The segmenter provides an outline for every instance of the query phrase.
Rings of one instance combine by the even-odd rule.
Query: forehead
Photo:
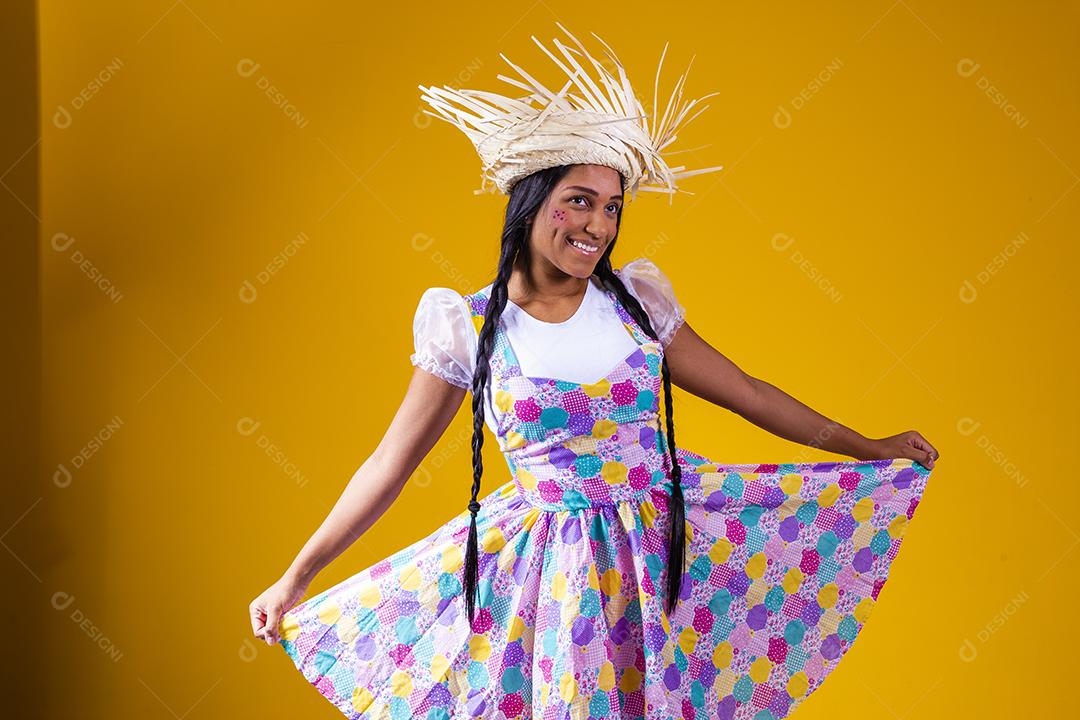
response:
[[[589,164],[585,165],[576,165],[571,168],[559,183],[559,187],[564,187],[570,185],[582,185],[596,190],[604,197],[621,194],[621,177],[618,171],[606,166]]]

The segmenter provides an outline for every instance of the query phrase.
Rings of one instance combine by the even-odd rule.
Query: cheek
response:
[[[561,224],[565,222],[567,218],[567,214],[564,210],[560,209],[555,209],[552,213],[552,217],[553,221],[557,224]]]

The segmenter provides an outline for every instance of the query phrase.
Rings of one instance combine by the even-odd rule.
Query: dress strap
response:
[[[491,378],[496,386],[500,386],[503,379],[521,375],[521,369],[507,336],[502,318],[497,323],[494,341],[494,345],[489,362]],[[474,293],[462,295],[469,308],[475,331],[478,337],[483,326],[488,305],[489,297],[483,290],[479,290]]]
[[[638,324],[630,313],[618,299],[615,292],[604,287],[604,291],[610,299],[618,316],[619,316],[626,328],[639,344],[645,344],[654,342],[642,328]],[[620,275],[621,269],[614,269],[615,275]]]

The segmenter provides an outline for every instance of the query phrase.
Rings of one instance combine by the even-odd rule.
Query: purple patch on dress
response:
[[[403,594],[398,599],[400,616],[407,616],[419,614],[420,609],[420,605],[414,596]]]
[[[521,641],[515,641],[506,646],[503,657],[504,668],[512,667],[521,663],[524,658],[524,652]]]
[[[376,655],[377,649],[377,643],[372,635],[363,635],[354,643],[354,650],[357,657],[363,660],[370,660]]]
[[[639,444],[644,447],[649,448],[654,446],[655,440],[655,429],[650,426],[645,426],[640,429],[639,434]]]
[[[626,359],[626,363],[631,367],[636,368],[642,366],[646,361],[643,351],[639,347]]]
[[[837,634],[833,633],[826,637],[821,646],[821,653],[824,658],[828,660],[834,660],[840,656],[841,652],[841,643]]]
[[[670,691],[674,691],[679,687],[681,679],[681,674],[678,669],[673,663],[666,668],[664,675],[664,683],[666,688]]]
[[[712,687],[718,670],[711,662],[703,662],[701,665],[701,669],[698,678],[697,678],[702,685],[707,688]]]
[[[587,412],[573,413],[569,415],[567,422],[567,427],[569,431],[575,435],[582,435],[590,433],[595,423],[594,418]]]
[[[621,616],[611,629],[610,637],[616,645],[621,645],[631,637],[631,626],[626,616]]]
[[[786,500],[786,494],[778,487],[773,486],[767,489],[763,495],[760,504],[766,508],[772,509],[780,506]]]
[[[569,545],[573,545],[579,542],[582,537],[581,524],[572,516],[567,518],[561,529],[560,538],[563,543]]]
[[[822,613],[822,609],[815,600],[808,600],[805,604],[799,617],[807,627],[812,627],[816,625],[819,620]]]
[[[650,623],[644,632],[646,645],[651,651],[658,652],[662,649],[668,636],[660,624]]]
[[[782,539],[788,542],[793,542],[798,539],[800,528],[800,523],[798,519],[795,515],[790,515],[779,523],[779,533]]]
[[[577,616],[573,622],[571,630],[571,635],[573,642],[577,645],[582,646],[587,644],[594,638],[594,628],[591,620],[584,616]]]
[[[551,449],[548,455],[550,464],[560,469],[566,469],[573,463],[577,456],[574,452],[564,446],[561,446]]]
[[[815,463],[811,468],[811,472],[816,473],[829,472],[833,470],[838,463],[836,462],[821,462],[819,463]]]
[[[917,476],[916,471],[911,466],[900,470],[893,478],[892,483],[897,489],[907,489],[911,483]]]
[[[774,693],[773,697],[769,705],[770,712],[777,718],[781,718],[786,717],[789,711],[792,700],[789,694],[786,691]]]
[[[747,615],[747,626],[754,630],[760,630],[766,627],[768,619],[769,613],[764,604],[757,604],[750,609]]]
[[[856,571],[862,573],[870,570],[873,563],[874,555],[869,546],[859,550],[855,555],[852,561],[852,565]]]
[[[487,690],[482,688],[470,691],[466,701],[466,706],[470,714],[475,717],[483,714],[486,707],[486,698]]]
[[[530,565],[528,556],[523,555],[518,555],[515,559],[512,570],[515,581],[518,585],[522,585],[527,577],[529,566]]]
[[[431,688],[432,689],[428,692],[427,697],[433,707],[446,707],[450,705],[453,698],[448,688],[443,683],[438,683]]]
[[[839,515],[834,525],[833,530],[834,534],[839,538],[845,540],[850,539],[858,523],[849,513],[844,513]]]
[[[731,695],[727,695],[717,704],[716,713],[717,720],[733,720],[738,704],[735,698]]]
[[[438,609],[438,619],[440,624],[446,626],[450,626],[454,624],[459,614],[458,607],[452,603],[453,598],[444,598],[439,602]]]
[[[704,507],[708,511],[713,512],[721,510],[727,503],[728,499],[724,493],[720,491],[717,491],[710,494],[705,500]]]
[[[726,586],[733,595],[740,596],[744,595],[747,591],[750,585],[750,580],[744,571],[740,570],[733,573]]]

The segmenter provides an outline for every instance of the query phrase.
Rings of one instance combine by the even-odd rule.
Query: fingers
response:
[[[264,631],[264,638],[268,644],[274,644],[278,639],[278,626],[280,619],[280,613],[279,609],[272,606],[267,614],[266,623]]]
[[[262,632],[265,626],[266,616],[265,610],[253,602],[249,608],[249,614],[252,626],[253,633],[258,637],[262,637]]]
[[[912,431],[912,435],[909,439],[909,444],[919,451],[914,459],[922,463],[927,467],[933,469],[935,460],[940,456],[937,450],[920,434],[916,431]]]

